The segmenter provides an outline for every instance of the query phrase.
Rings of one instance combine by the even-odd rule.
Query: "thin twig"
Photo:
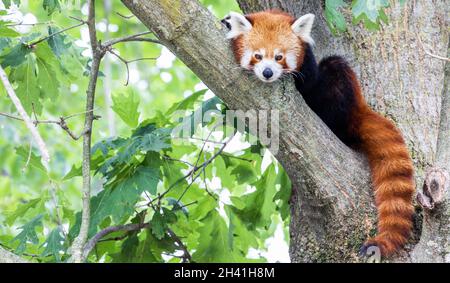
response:
[[[423,43],[419,34],[420,33],[416,33],[419,44],[422,49],[427,55],[437,59],[442,60],[449,62],[450,62],[450,58],[444,57],[437,55],[434,54],[428,51],[425,47]]]
[[[41,153],[43,163],[46,167],[50,159],[50,156],[45,143],[28,115],[25,110],[21,103],[8,79],[7,75],[0,65],[0,77],[7,92],[22,119],[23,119],[33,138],[36,142],[36,144],[39,149]]]
[[[191,163],[187,161],[182,160],[173,158],[167,155],[164,155],[163,158],[167,160],[174,161],[178,162],[183,163],[189,166],[193,167],[195,166]]]
[[[129,64],[133,62],[144,60],[155,60],[159,58],[155,57],[157,58],[152,57],[146,58],[140,58],[128,61],[123,58],[110,48],[108,48],[107,51],[112,54],[125,64],[127,73],[127,76],[126,83],[123,85],[127,86],[129,83],[129,78],[130,74],[129,69]]]
[[[169,228],[168,231],[168,233],[173,240],[178,244],[179,248],[181,248],[184,254],[183,258],[183,263],[185,263],[191,261],[192,258],[187,248],[178,236]]]
[[[29,150],[27,159],[25,164],[23,168],[22,167],[22,172],[25,172],[28,167],[29,164],[31,159],[32,153],[32,139],[30,139]]]
[[[53,24],[53,22],[52,21],[41,23],[23,23],[23,21],[22,21],[18,23],[8,24],[4,25],[8,27],[23,26],[31,26],[42,25],[46,25]]]
[[[121,12],[116,12],[117,15],[125,19],[130,19],[134,17],[134,15],[133,14],[129,16],[126,16],[120,13]]]
[[[36,126],[40,124],[55,124],[60,126],[73,140],[77,140],[81,138],[85,133],[85,131],[81,132],[79,135],[75,135],[69,128],[66,122],[66,120],[67,120],[78,115],[86,113],[87,112],[83,112],[81,113],[73,114],[66,117],[60,117],[59,120],[40,120],[39,121],[37,117],[34,118],[36,119],[31,122]],[[20,121],[24,121],[25,120],[21,118],[10,114],[0,112],[0,116],[4,116],[12,119]],[[100,117],[101,116],[95,115],[94,114],[94,119],[99,119]],[[88,111],[91,112],[93,111]]]
[[[141,36],[150,34],[153,32],[147,31],[145,32],[143,32],[132,35],[119,38],[109,40],[104,42],[102,46],[109,47],[121,42],[125,42],[130,40],[135,39]]]
[[[28,45],[29,47],[34,46],[40,43],[49,39],[50,38],[62,33],[70,30],[81,26],[85,24],[86,23],[82,22],[78,24],[77,24],[61,30],[53,33],[40,39],[29,44]]]
[[[129,232],[132,231],[136,231],[149,227],[149,223],[141,223],[143,224],[137,223],[139,224],[131,224],[114,226],[108,227],[102,230],[95,235],[88,241],[84,247],[83,252],[83,257],[86,258],[99,241],[105,236],[114,232],[121,231],[125,231]]]

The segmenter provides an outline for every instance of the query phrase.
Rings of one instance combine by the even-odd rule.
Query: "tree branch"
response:
[[[442,104],[440,116],[440,122],[435,163],[433,167],[427,170],[422,192],[418,192],[417,198],[418,202],[424,209],[424,218],[422,226],[422,235],[419,242],[412,252],[412,258],[414,262],[450,262],[450,240],[449,236],[450,232],[450,163],[450,61],[446,61],[444,85],[442,95]],[[450,56],[450,43],[449,41],[448,52],[448,56]]]
[[[225,102],[230,109],[253,110],[278,110],[280,115],[280,149],[273,152],[288,174],[293,184],[293,195],[290,206],[303,208],[292,213],[301,213],[302,224],[292,224],[303,228],[303,239],[290,239],[299,242],[305,251],[290,251],[298,261],[336,260],[355,260],[357,252],[371,229],[376,217],[370,187],[369,176],[365,160],[340,142],[315,114],[311,111],[295,88],[290,78],[269,85],[261,83],[251,75],[237,69],[229,42],[225,38],[225,29],[213,15],[196,1],[192,0],[175,1],[180,7],[174,7],[163,1],[151,0],[121,0],[156,36],[159,40],[183,61],[218,96]],[[340,251],[333,249],[336,245],[342,247]],[[346,221],[352,216],[352,224]]]
[[[28,261],[27,261],[21,257],[16,255],[13,253],[6,250],[0,246],[0,263],[28,263]]]
[[[90,202],[91,180],[90,172],[92,127],[94,119],[93,111],[94,107],[96,86],[101,60],[105,54],[105,50],[101,46],[97,39],[95,23],[95,0],[89,0],[88,3],[89,10],[87,23],[89,30],[90,42],[93,56],[89,83],[86,94],[86,114],[83,135],[83,151],[82,174],[83,179],[82,198],[82,205],[83,205],[80,229],[79,234],[72,244],[71,251],[72,256],[70,259],[71,262],[83,262],[85,259],[83,251],[87,240],[90,221]]]
[[[36,126],[40,124],[55,124],[60,126],[73,140],[77,140],[83,136],[84,135],[84,131],[80,134],[79,135],[75,135],[70,129],[67,124],[66,120],[67,120],[77,114],[76,114],[65,117],[60,117],[59,120],[38,120],[37,117],[31,122]],[[21,118],[7,113],[4,113],[0,112],[0,116],[2,116],[23,122],[25,120]],[[94,115],[94,119],[99,119],[100,117],[101,116]]]
[[[152,43],[161,44],[161,42],[157,40],[153,39],[146,38],[142,38],[141,36],[151,34],[151,32],[147,31],[148,32],[143,32],[136,34],[115,39],[109,40],[103,43],[104,46],[107,47],[112,46],[118,43],[124,42],[135,41],[147,41]]]
[[[8,79],[7,75],[4,71],[0,65],[0,78],[3,83],[8,94],[16,108],[21,118],[25,123],[37,145],[41,153],[42,162],[46,166],[50,160],[50,156],[45,143],[23,107],[13,88]]]
[[[88,241],[84,247],[83,252],[83,259],[87,258],[89,254],[98,242],[105,236],[114,232],[121,231],[136,231],[149,227],[149,223],[143,223],[141,224],[131,224],[114,226],[108,227],[104,229],[99,232]]]

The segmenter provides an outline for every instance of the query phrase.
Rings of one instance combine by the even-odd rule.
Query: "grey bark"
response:
[[[414,249],[412,253],[412,257],[414,261],[427,262],[450,262],[450,174],[449,170],[450,166],[450,69],[450,63],[447,62],[445,70],[444,88],[442,95],[442,102],[439,132],[437,145],[436,162],[433,168],[429,169],[427,173],[423,191],[418,193],[418,200],[424,208],[424,219],[420,241]],[[449,44],[448,53],[450,57],[450,42]]]
[[[428,56],[423,48],[427,48],[437,55],[447,55],[450,0],[436,1],[426,0],[406,1],[406,5],[401,6],[395,1],[391,1],[391,8],[387,10],[390,23],[381,27],[380,31],[370,33],[361,26],[350,26],[346,32],[338,37],[332,36],[328,30],[324,16],[323,1],[308,0],[304,1],[258,0],[248,1],[238,0],[243,11],[247,13],[268,8],[279,8],[298,16],[311,12],[316,14],[317,18],[313,31],[313,37],[316,41],[315,52],[318,58],[332,54],[342,55],[349,60],[362,82],[363,92],[369,104],[377,111],[392,119],[402,132],[411,151],[416,170],[416,183],[419,189],[424,182],[428,167],[435,165],[435,169],[449,168],[450,142],[448,138],[450,123],[446,115],[450,109],[449,102],[441,101],[444,96],[448,100],[448,83],[449,77],[444,75],[444,61]],[[449,240],[449,230],[447,200],[434,210],[424,212],[423,231],[420,243],[415,247],[412,258],[404,254],[395,259],[401,261],[443,261],[450,251]],[[301,238],[302,231],[298,231],[296,223],[301,222],[301,218],[296,218],[298,206],[293,206],[291,233]],[[302,249],[302,244],[297,245],[298,241],[291,241],[291,251],[292,261],[303,259],[294,255]],[[415,236],[420,237],[420,227]],[[430,170],[429,175],[437,170]]]
[[[276,157],[288,174],[293,184],[293,193],[291,201],[291,261],[296,262],[308,262],[329,261],[352,262],[360,260],[357,253],[364,240],[376,231],[376,216],[367,167],[364,157],[343,145],[308,107],[295,89],[290,78],[270,85],[262,84],[251,75],[237,70],[229,44],[224,38],[225,31],[217,19],[195,0],[121,0],[131,11],[218,96],[232,109],[278,109],[280,114],[280,150],[276,153]],[[438,131],[438,124],[443,86],[443,62],[427,57],[417,46],[415,30],[421,31],[422,40],[440,54],[447,48],[448,35],[442,24],[447,6],[445,1],[415,1],[404,7],[394,6],[388,13],[392,19],[390,25],[375,33],[370,33],[359,27],[353,27],[342,37],[332,37],[324,21],[321,1],[289,1],[253,0],[240,2],[242,9],[246,12],[278,7],[298,16],[307,12],[312,12],[319,16],[314,28],[314,34],[317,44],[315,52],[319,57],[334,53],[345,55],[360,76],[365,94],[371,105],[394,120],[403,132],[412,151],[419,177],[423,175],[423,167],[433,163]],[[404,261],[411,260],[407,249],[397,260]],[[437,17],[427,18],[431,10]]]
[[[25,260],[19,256],[18,256],[13,253],[6,250],[1,247],[0,248],[0,263],[25,263],[29,262]]]

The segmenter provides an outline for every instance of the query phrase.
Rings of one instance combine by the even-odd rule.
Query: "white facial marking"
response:
[[[240,63],[241,67],[248,69],[249,69],[250,65],[250,62],[253,55],[253,52],[251,50],[247,49],[245,49],[241,58]]]
[[[255,74],[261,81],[269,83],[273,82],[279,79],[283,73],[283,69],[281,65],[276,62],[272,59],[264,59],[256,64],[255,63],[254,72]],[[266,78],[263,73],[267,69],[268,69],[272,72],[272,76],[270,78]]]
[[[226,36],[228,40],[237,37],[242,34],[246,33],[252,29],[252,26],[250,22],[242,15],[238,13],[234,12],[230,12],[228,16],[223,19],[222,22],[225,22],[229,24],[227,25],[230,29]]]
[[[312,45],[314,45],[314,41],[311,36],[311,31],[315,16],[312,14],[306,14],[299,18],[293,23],[291,27],[294,33],[298,36],[304,41]]]
[[[290,70],[296,70],[297,68],[297,54],[294,52],[288,52],[286,55],[286,63]]]

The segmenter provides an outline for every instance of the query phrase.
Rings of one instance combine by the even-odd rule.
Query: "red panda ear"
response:
[[[294,33],[298,36],[304,41],[312,45],[314,44],[314,41],[311,36],[311,31],[315,16],[312,14],[306,14],[299,18],[293,23],[291,27]]]
[[[224,18],[221,22],[225,24],[225,25],[229,30],[227,34],[227,38],[230,39],[234,38],[238,36],[251,30],[252,29],[252,25],[248,19],[244,16],[238,13],[234,12],[230,12],[229,15]]]

